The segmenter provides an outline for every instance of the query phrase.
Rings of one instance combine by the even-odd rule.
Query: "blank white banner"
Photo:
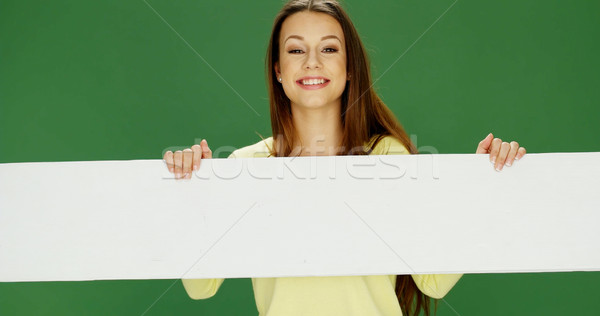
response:
[[[161,160],[104,161],[0,164],[0,282],[69,280],[213,278],[398,274],[581,271],[600,271],[600,153],[555,153],[551,154],[530,154],[501,172],[495,172],[486,155],[466,154],[217,159],[203,160],[200,170],[189,180],[174,180]]]

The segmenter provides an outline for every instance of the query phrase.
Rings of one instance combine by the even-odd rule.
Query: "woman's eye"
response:
[[[304,52],[300,49],[292,49],[288,51],[288,53],[293,54],[299,54]],[[326,48],[322,50],[325,52],[330,53],[338,52],[337,51],[337,49],[333,48]]]

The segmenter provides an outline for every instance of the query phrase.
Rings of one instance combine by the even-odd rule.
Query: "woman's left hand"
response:
[[[490,159],[496,171],[501,171],[504,165],[511,166],[515,160],[519,160],[526,154],[526,150],[524,147],[520,147],[516,141],[509,142],[504,142],[499,138],[495,138],[491,132],[487,137],[480,142],[476,150],[476,154],[490,154]]]

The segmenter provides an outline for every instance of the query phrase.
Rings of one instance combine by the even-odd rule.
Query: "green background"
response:
[[[215,153],[220,146],[242,147],[261,140],[257,135],[271,136],[264,76],[264,56],[273,19],[283,2],[277,1],[95,1],[5,1],[0,1],[0,162],[160,159],[165,148],[176,145],[189,146],[198,138],[206,138]],[[433,148],[441,153],[472,153],[489,131],[505,140],[518,140],[530,153],[600,151],[599,135],[600,65],[600,1],[485,1],[463,0],[459,1],[344,1],[370,55],[376,90],[424,151]],[[209,300],[193,301],[187,297],[179,280],[147,280],[68,282],[0,283],[0,315],[58,314],[67,315],[145,314],[256,315],[250,279],[226,279],[218,294]],[[599,294],[600,272],[567,272],[563,273],[484,274],[466,275],[440,304],[438,315],[596,315],[600,307]],[[215,156],[225,158],[229,152],[222,151]],[[504,203],[509,197],[498,196],[498,202]]]

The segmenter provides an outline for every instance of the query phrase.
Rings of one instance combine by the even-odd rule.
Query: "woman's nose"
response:
[[[322,67],[321,62],[318,53],[316,50],[312,50],[312,51],[307,53],[306,56],[307,56],[304,67],[307,69],[313,69]]]

